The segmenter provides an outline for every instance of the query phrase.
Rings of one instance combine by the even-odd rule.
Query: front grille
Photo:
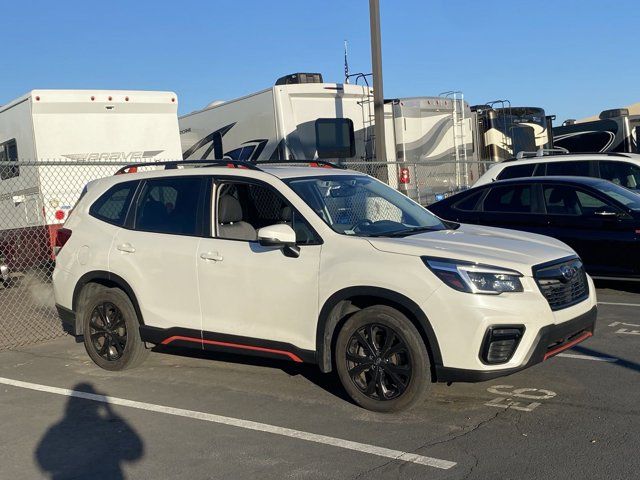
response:
[[[589,293],[587,279],[583,264],[577,257],[572,259],[549,264],[545,264],[534,268],[534,277],[542,293],[547,300],[552,310],[557,310],[565,308],[578,303],[587,298]]]

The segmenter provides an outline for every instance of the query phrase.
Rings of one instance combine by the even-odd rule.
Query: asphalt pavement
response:
[[[98,369],[87,357],[83,346],[70,337],[0,353],[0,478],[107,478],[278,479],[287,478],[332,479],[531,479],[554,478],[577,479],[638,479],[640,470],[640,290],[634,285],[598,284],[599,314],[596,336],[552,359],[511,376],[476,384],[433,384],[424,402],[412,411],[396,414],[375,414],[349,403],[336,377],[323,375],[313,366],[231,355],[165,350],[153,353],[140,368],[114,373]]]

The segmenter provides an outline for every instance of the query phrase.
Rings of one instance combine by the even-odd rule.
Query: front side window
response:
[[[636,189],[640,189],[640,168],[632,163],[611,161],[599,161],[600,171],[600,177],[623,187],[636,190]]]
[[[532,213],[533,209],[533,189],[531,185],[505,185],[507,186],[493,187],[483,202],[483,210],[486,212],[525,213]]]
[[[292,227],[296,234],[296,244],[301,245],[310,245],[320,243],[319,237],[308,223],[283,196],[267,185],[244,182],[230,182],[221,183],[218,187],[217,202],[217,234],[219,238],[252,241],[257,240],[257,231],[261,228],[276,224],[286,224]]]
[[[350,119],[344,118],[322,118],[315,121],[316,145],[318,158],[349,158],[355,156],[354,130],[353,123]]]
[[[139,182],[135,181],[131,181],[118,184],[110,189],[105,193],[91,206],[89,211],[90,215],[103,221],[119,226],[124,225],[125,219],[133,196]]]
[[[547,213],[555,215],[572,215],[576,216],[585,215],[591,215],[600,210],[607,208],[615,208],[593,195],[582,190],[578,190],[572,186],[560,185],[546,185],[543,192]]]
[[[0,144],[0,162],[18,162],[18,153],[16,140],[14,139]],[[0,179],[4,180],[19,176],[19,166],[0,166]]]
[[[370,177],[362,175],[331,175],[333,176],[307,177],[287,180],[287,184],[314,210],[327,225],[340,234],[362,236],[403,236],[423,231],[442,230],[449,228],[437,217],[396,190]]]
[[[201,199],[201,192],[202,186],[206,179],[201,177],[181,177],[152,179],[145,182],[137,202],[135,214],[134,229],[149,232],[195,236],[201,235],[201,223],[198,219],[202,216]]]

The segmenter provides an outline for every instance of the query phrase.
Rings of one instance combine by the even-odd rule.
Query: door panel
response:
[[[110,271],[124,278],[133,289],[139,304],[145,325],[162,328],[180,327],[201,330],[201,321],[196,268],[196,256],[199,238],[194,237],[144,232],[121,229],[116,234],[110,251],[109,262]]]
[[[278,247],[262,247],[256,242],[210,238],[201,240],[198,250],[198,277],[203,319],[203,330],[207,331],[289,343],[303,349],[315,350],[316,323],[318,316],[318,276],[321,245],[301,246],[299,258],[286,257]]]

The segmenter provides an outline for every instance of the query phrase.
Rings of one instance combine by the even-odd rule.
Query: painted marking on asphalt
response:
[[[486,406],[508,409],[512,409],[527,412],[531,412],[541,405],[541,402],[531,402],[525,405],[523,402],[511,400],[514,397],[519,399],[536,400],[546,400],[557,396],[556,392],[544,389],[531,388],[527,387],[523,388],[515,388],[511,385],[498,385],[487,388],[487,391],[492,394],[501,395],[484,404]]]
[[[561,353],[556,356],[561,357],[577,359],[614,363],[618,361],[618,358],[608,357],[600,357],[587,355],[567,353]]]
[[[598,305],[606,305],[621,306],[640,307],[640,304],[630,303],[609,302],[598,302]]]
[[[444,460],[357,442],[272,425],[263,423],[189,410],[101,395],[31,383],[0,377],[1,384],[43,392],[133,408],[137,409],[183,417],[278,435],[336,447],[407,462],[443,469],[449,469],[456,466],[456,462]]]
[[[626,328],[621,328],[615,331],[616,335],[617,334],[640,335],[640,330],[630,330]],[[623,325],[629,327],[640,327],[640,324],[627,323],[621,322],[614,322],[608,325],[610,327],[614,327],[619,325]]]

